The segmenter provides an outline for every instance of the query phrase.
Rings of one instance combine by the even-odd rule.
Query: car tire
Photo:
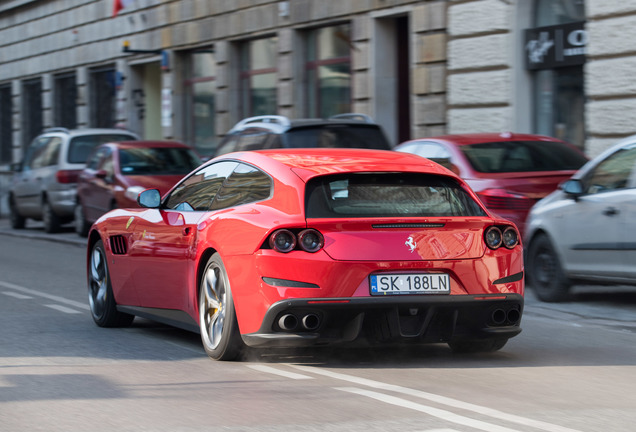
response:
[[[47,200],[44,200],[42,204],[42,217],[44,225],[44,231],[47,233],[56,233],[60,231],[61,224],[60,219],[58,216],[53,210],[50,204]]]
[[[13,229],[24,229],[26,224],[26,218],[19,214],[19,213],[12,198],[9,203],[10,211],[10,224]]]
[[[499,339],[475,340],[465,340],[450,342],[448,344],[452,351],[458,353],[477,353],[494,352],[503,348],[506,344],[508,340],[507,338],[497,338]]]
[[[82,237],[87,237],[90,225],[84,216],[84,212],[82,204],[78,201],[75,206],[74,211],[74,216],[75,230],[78,235]]]
[[[571,283],[565,275],[562,268],[560,261],[550,240],[546,235],[538,235],[531,243],[528,250],[528,277],[530,286],[541,301],[548,302],[560,302],[568,299]]]
[[[117,305],[113,294],[107,259],[103,243],[100,239],[92,248],[89,259],[88,284],[89,304],[92,317],[96,324],[101,327],[127,327],[132,323],[135,317],[129,314],[118,312]]]
[[[199,321],[201,337],[205,351],[210,358],[217,360],[235,360],[245,348],[240,336],[232,294],[226,269],[218,253],[211,256],[206,265],[201,278],[199,292]]]

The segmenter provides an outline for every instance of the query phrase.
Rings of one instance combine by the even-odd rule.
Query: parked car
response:
[[[58,231],[61,225],[73,221],[76,193],[77,177],[85,165],[89,155],[96,146],[105,142],[138,139],[134,133],[118,129],[84,129],[70,130],[63,128],[51,128],[35,138],[27,150],[22,162],[11,165],[14,173],[9,192],[10,223],[14,229],[25,228],[26,219],[43,220],[45,231],[50,233]]]
[[[477,133],[471,134],[439,136],[418,139],[406,142],[396,146],[395,150],[419,155],[433,160],[450,169],[466,181],[489,209],[514,222],[522,233],[528,211],[537,201],[556,189],[559,184],[567,179],[589,159],[584,154],[571,144],[557,139],[537,135],[502,133]]]
[[[252,117],[242,120],[231,129],[220,143],[216,153],[216,156],[231,152],[275,148],[364,148],[390,150],[391,146],[380,126],[365,114],[350,113],[333,116],[327,119],[290,119],[286,117],[273,115]]]
[[[91,224],[105,213],[115,208],[138,207],[137,200],[138,194],[145,189],[154,188],[164,194],[187,174],[201,164],[201,159],[192,149],[183,143],[172,141],[123,141],[102,144],[96,148],[90,157],[84,170],[79,174],[75,212],[75,228],[79,235],[86,236]]]
[[[567,300],[572,284],[584,282],[595,284],[636,284],[636,134],[621,141],[588,163],[560,188],[534,206],[529,215],[525,235],[528,241],[527,268],[529,281],[540,300],[551,302]]]
[[[218,360],[236,359],[246,347],[323,345],[355,342],[420,344],[446,342],[456,351],[492,351],[502,348],[508,339],[519,333],[524,300],[523,251],[514,224],[490,213],[463,180],[434,163],[412,155],[388,151],[353,149],[280,149],[227,154],[209,161],[179,182],[162,200],[157,190],[145,190],[137,198],[143,208],[114,210],[101,217],[91,228],[88,242],[87,267],[90,310],[97,326],[128,326],[137,315],[200,333],[206,354]]]

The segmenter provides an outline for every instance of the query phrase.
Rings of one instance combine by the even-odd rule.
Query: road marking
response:
[[[308,376],[291,372],[284,371],[268,366],[256,364],[254,365],[248,365],[249,368],[262,372],[273,374],[297,380],[309,379],[313,379],[313,377]]]
[[[3,292],[3,294],[19,299],[23,300],[28,299],[32,299],[33,297],[17,293],[13,292]]]
[[[29,295],[43,297],[53,301],[84,310],[89,310],[88,304],[66,299],[62,297],[34,290],[10,283],[8,282],[0,281],[0,286]]]
[[[444,410],[425,405],[420,404],[404,399],[377,392],[355,388],[345,387],[335,388],[339,390],[364,396],[372,398],[382,402],[421,412],[440,419],[450,422],[489,432],[519,432],[516,430],[478,420],[473,419]]]
[[[580,431],[541,421],[510,414],[490,408],[469,403],[435,394],[372,380],[330,371],[298,365],[288,364],[292,367],[310,374],[314,373],[335,379],[350,382],[355,384],[394,392],[416,397],[444,405],[473,412],[501,420],[535,428],[549,432],[580,432]]]
[[[82,313],[74,309],[73,309],[60,305],[51,304],[47,304],[43,306],[53,309],[69,314],[77,314]]]

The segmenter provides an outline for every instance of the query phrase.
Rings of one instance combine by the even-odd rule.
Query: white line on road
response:
[[[355,388],[345,387],[340,387],[335,389],[368,397],[381,401],[386,403],[421,412],[446,421],[481,430],[488,432],[517,432],[516,430],[504,427],[478,420],[473,419],[444,410],[425,405],[420,404],[404,399],[377,392]]]
[[[47,304],[43,306],[65,313],[70,314],[77,314],[82,313],[74,309],[73,309],[60,305],[51,304]]]
[[[279,370],[269,366],[261,365],[255,364],[257,365],[248,365],[249,368],[262,372],[273,374],[297,380],[308,379],[312,379],[314,378],[304,375],[285,371]]]
[[[34,297],[8,291],[7,292],[3,292],[3,294],[19,299],[23,300],[27,299],[31,299]]]
[[[88,303],[83,303],[71,300],[66,299],[62,297],[31,289],[27,288],[7,282],[0,281],[0,286],[29,295],[43,297],[53,301],[84,310],[89,310]]]
[[[312,373],[330,377],[338,380],[350,382],[355,384],[399,393],[408,395],[456,408],[474,412],[497,419],[535,428],[549,432],[581,432],[573,429],[541,421],[510,414],[490,408],[446,397],[439,395],[381,382],[316,368],[289,364],[289,366],[303,371],[307,373]]]

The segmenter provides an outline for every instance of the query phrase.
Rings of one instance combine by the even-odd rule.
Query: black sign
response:
[[[555,68],[569,66],[580,65],[585,62],[587,35],[583,22],[577,22],[566,24],[534,28],[525,30],[526,67],[531,70]]]

